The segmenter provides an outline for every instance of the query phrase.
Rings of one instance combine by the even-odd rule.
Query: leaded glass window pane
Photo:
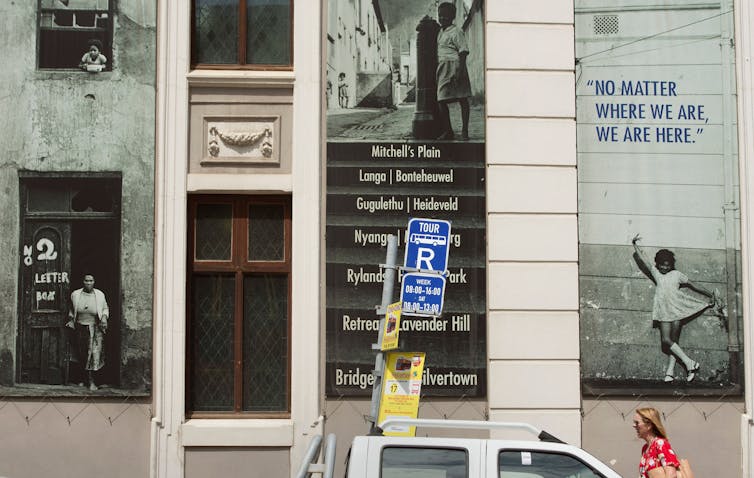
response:
[[[195,242],[195,260],[230,260],[232,243],[232,223],[233,213],[231,204],[198,204],[196,213]]]
[[[191,362],[191,399],[194,411],[233,411],[234,385],[234,357],[233,352],[235,281],[233,276],[212,275],[214,276],[195,276],[192,284],[193,308],[193,338]]]
[[[194,0],[194,34],[193,38],[194,58],[194,63],[215,64],[238,64],[238,17],[239,7],[238,0]]]
[[[250,261],[281,261],[285,259],[284,254],[285,242],[284,237],[285,229],[284,214],[286,209],[281,205],[252,205],[249,209],[249,225],[248,256]]]
[[[280,416],[289,413],[290,391],[289,295],[290,291],[290,263],[286,261],[290,256],[290,205],[285,197],[223,196],[190,196],[191,227],[195,246],[190,253],[191,276],[189,290],[191,299],[190,342],[187,355],[188,365],[187,413],[256,413],[268,416]]]
[[[246,63],[264,65],[287,65],[291,64],[290,51],[290,41],[291,13],[290,0],[247,0],[247,44]]]
[[[244,285],[243,352],[244,375],[243,411],[287,411],[288,335],[287,325],[288,305],[288,276],[262,275],[245,276]]]

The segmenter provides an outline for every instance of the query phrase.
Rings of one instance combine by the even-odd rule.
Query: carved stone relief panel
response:
[[[259,164],[276,165],[280,163],[279,147],[280,141],[280,116],[259,117],[255,116],[225,117],[204,116],[203,121],[204,150],[200,162],[202,166],[213,164],[238,165],[247,164]]]
[[[190,88],[189,174],[291,174],[293,136],[293,88],[201,87]]]

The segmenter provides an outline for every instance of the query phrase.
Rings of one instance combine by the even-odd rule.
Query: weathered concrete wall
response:
[[[6,21],[0,32],[0,58],[3,62],[0,78],[3,89],[0,99],[0,112],[4,116],[0,133],[0,201],[4,206],[0,219],[0,268],[5,271],[0,280],[0,385],[12,385],[14,373],[7,363],[16,363],[16,342],[18,322],[19,208],[19,170],[88,172],[117,171],[122,172],[120,267],[120,388],[146,392],[151,388],[152,264],[154,181],[155,32],[156,1],[152,0],[119,0],[115,4],[112,64],[114,70],[97,74],[68,70],[36,70],[36,2],[1,2],[0,13]]]

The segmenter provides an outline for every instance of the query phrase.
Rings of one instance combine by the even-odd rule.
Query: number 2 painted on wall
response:
[[[53,242],[46,238],[41,238],[36,245],[36,249],[41,253],[37,256],[37,260],[52,260],[56,259],[58,255]]]

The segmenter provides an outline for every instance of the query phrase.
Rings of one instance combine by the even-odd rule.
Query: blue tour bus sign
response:
[[[423,271],[432,271],[442,273],[446,271],[448,261],[451,225],[449,221],[431,219],[411,218],[408,223],[404,263],[404,267],[416,269]]]
[[[403,276],[401,287],[401,303],[402,313],[406,315],[425,316],[439,316],[442,311],[446,281],[444,275],[447,269],[450,241],[450,235],[451,225],[449,221],[431,219],[411,218],[408,223],[404,264],[407,271]]]

